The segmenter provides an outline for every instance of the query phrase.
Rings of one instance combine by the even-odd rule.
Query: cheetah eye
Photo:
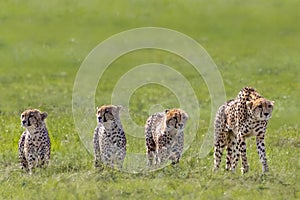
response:
[[[25,117],[23,113],[21,116],[21,118],[24,118]]]
[[[172,119],[171,117],[168,121],[168,123],[170,123],[176,121],[174,117]]]
[[[268,108],[271,108],[272,106],[273,105],[268,105]]]
[[[262,108],[262,105],[258,105],[258,108]]]

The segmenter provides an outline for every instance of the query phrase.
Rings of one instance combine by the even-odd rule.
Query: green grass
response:
[[[193,0],[181,1],[100,1],[63,1],[40,2],[35,0],[25,1],[0,1],[0,95],[0,199],[180,199],[300,199],[300,140],[299,136],[300,58],[300,26],[299,1],[231,1],[197,1]],[[210,96],[204,81],[189,64],[175,55],[157,50],[143,50],[124,55],[111,64],[99,83],[95,102],[100,105],[110,103],[112,90],[120,77],[130,69],[138,65],[151,62],[161,63],[171,66],[185,76],[190,82],[197,96],[200,106],[201,118],[199,122],[200,127],[191,146],[185,153],[179,165],[174,167],[170,166],[154,172],[131,174],[106,169],[101,172],[93,168],[93,157],[80,141],[72,116],[72,90],[77,71],[84,59],[95,46],[112,35],[133,28],[147,26],[165,27],[179,31],[195,39],[207,50],[217,65],[222,75],[228,99],[233,98],[242,87],[249,85],[254,87],[267,98],[275,101],[275,109],[267,131],[266,142],[270,173],[262,176],[254,138],[248,140],[248,158],[250,165],[250,172],[246,175],[226,173],[222,170],[217,174],[211,173],[213,163],[212,148],[210,154],[204,158],[199,157],[199,151],[211,117]],[[32,177],[19,170],[17,147],[18,140],[23,130],[20,126],[19,114],[29,107],[38,108],[49,113],[47,123],[52,143],[52,155],[51,164],[47,170],[36,170]],[[160,103],[166,106],[177,106],[178,101],[170,99],[171,93],[165,88],[155,85],[150,85],[137,90],[130,99],[130,112],[137,123],[142,125],[148,115],[149,106]],[[143,140],[128,136],[128,152],[144,152]]]

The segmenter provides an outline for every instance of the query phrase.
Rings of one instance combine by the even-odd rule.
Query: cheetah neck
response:
[[[168,128],[167,125],[166,117],[165,115],[163,122],[162,120],[161,129],[163,133],[161,134],[164,134],[169,135],[173,137],[173,136],[177,135],[178,131],[179,132],[177,129],[173,128]]]
[[[253,116],[251,116],[246,120],[247,122],[245,123],[250,124],[250,126],[252,129],[255,125],[260,124],[264,126],[267,126],[268,122],[268,120],[264,120],[258,119]]]
[[[165,125],[167,124],[164,124],[163,129],[162,129],[164,134],[172,136],[172,137],[178,134],[180,131],[176,129],[172,128],[169,128]]]
[[[32,135],[36,134],[37,133],[41,132],[46,129],[46,128],[45,124],[43,124],[37,127],[28,127],[26,128],[27,132],[31,134]]]
[[[263,120],[252,117],[250,121],[253,125],[254,124],[261,123],[261,124],[266,123],[267,125],[268,121],[269,120]]]
[[[179,131],[175,129],[170,129],[172,130],[168,130],[165,132],[169,135],[173,136],[177,135],[177,134]]]
[[[106,130],[113,130],[120,127],[120,123],[117,122],[119,121],[107,121],[109,122],[104,122],[103,125]]]

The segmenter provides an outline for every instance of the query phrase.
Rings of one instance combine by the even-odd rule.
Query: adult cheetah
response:
[[[214,170],[216,171],[219,167],[223,151],[225,147],[227,152],[226,161],[226,169],[235,172],[240,155],[242,160],[242,173],[248,172],[249,168],[246,155],[246,138],[252,136],[256,136],[257,149],[262,166],[262,171],[263,173],[268,171],[268,167],[265,149],[265,134],[268,122],[272,115],[274,101],[267,100],[263,97],[253,88],[249,87],[244,87],[238,94],[236,98],[227,102],[220,107],[217,113],[215,120],[214,151]]]
[[[51,145],[50,140],[45,122],[47,116],[47,112],[42,112],[37,109],[30,109],[24,111],[21,115],[21,125],[26,129],[21,136],[18,145],[19,158],[21,166],[21,168],[27,171],[31,174],[34,167],[42,167],[48,165],[50,157]]]
[[[163,164],[166,160],[171,160],[173,165],[174,164],[178,163],[181,157],[183,152],[184,138],[184,130],[188,117],[187,113],[180,109],[172,109],[168,110],[165,110],[165,112],[156,113],[149,117],[146,122],[145,129],[146,146],[146,150],[148,162],[148,166],[152,166],[154,164]]]
[[[93,138],[94,152],[94,163],[95,167],[102,167],[102,163],[103,164],[107,165],[113,168],[116,166],[121,169],[126,155],[126,139],[122,124],[120,120],[119,113],[121,106],[108,105],[104,105],[97,109],[96,115],[98,124],[95,129]]]

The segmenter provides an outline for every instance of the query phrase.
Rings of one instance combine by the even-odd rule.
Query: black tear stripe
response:
[[[31,117],[30,118],[29,116],[28,121],[27,126],[31,126],[30,120],[29,120]]]
[[[106,115],[106,111],[103,115],[103,122],[107,122]]]
[[[177,117],[174,117],[175,121],[175,126],[174,124],[175,128],[178,128],[179,124],[178,123]]]

